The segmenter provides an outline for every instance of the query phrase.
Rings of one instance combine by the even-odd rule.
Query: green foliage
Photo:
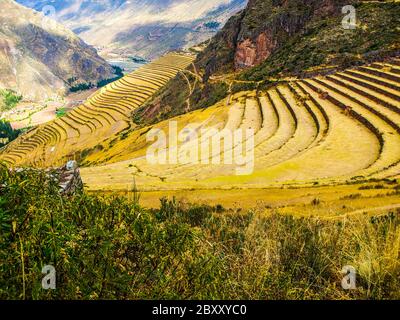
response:
[[[56,111],[56,117],[59,118],[64,117],[67,113],[66,109],[64,108],[58,108]]]
[[[67,80],[67,82],[70,87],[69,91],[72,92],[77,92],[82,91],[89,90],[96,87],[99,88],[103,87],[110,83],[114,82],[118,80],[124,76],[123,70],[121,67],[112,65],[112,67],[114,70],[115,77],[101,80],[94,84],[92,82],[84,83],[85,82],[75,83],[79,80],[75,77],[72,77]]]
[[[114,68],[114,73],[118,76],[122,77],[124,75],[123,70],[124,72],[124,69],[118,66],[114,65],[112,65],[113,70]]]
[[[70,87],[69,91],[73,93],[76,92],[82,91],[89,90],[95,87],[91,82],[87,83],[82,83],[76,84]]]
[[[6,89],[0,89],[0,112],[8,111],[12,109],[22,100],[22,96],[17,94],[15,91]]]
[[[96,87],[99,88],[103,87],[110,83],[114,82],[122,78],[124,75],[123,71],[124,71],[121,67],[117,66],[112,66],[114,70],[116,77],[110,78],[111,79],[106,79],[98,81]]]
[[[70,87],[69,91],[72,92],[77,92],[82,91],[89,90],[96,87],[99,88],[103,87],[110,83],[114,82],[118,80],[124,76],[123,70],[121,67],[117,66],[111,66],[114,70],[115,77],[98,81],[96,85],[91,82],[85,83],[75,83],[78,79],[75,77],[69,78],[67,81]]]
[[[114,197],[109,198],[77,194],[70,198],[61,198],[56,184],[49,180],[44,172],[28,171],[17,174],[10,173],[3,167],[0,173],[0,180],[7,186],[1,189],[0,224],[0,298],[29,299],[102,299],[125,298],[137,299],[162,297],[172,299],[187,296],[205,297],[207,290],[201,281],[214,278],[209,271],[218,261],[211,251],[207,252],[199,231],[183,222],[174,214],[165,219],[161,213],[159,217],[122,198]],[[56,266],[58,289],[52,292],[41,290],[41,268],[49,264]],[[199,273],[207,273],[207,278],[198,277]]]
[[[346,223],[277,215],[264,216],[251,212],[226,212],[219,206],[191,205],[163,199],[159,210],[147,210],[140,207],[136,190],[132,200],[115,196],[88,195],[82,192],[69,197],[60,197],[55,177],[57,173],[28,170],[16,173],[0,167],[0,299],[271,299],[349,299],[353,298],[388,299],[400,299],[400,268],[397,244],[399,240],[400,216],[393,213],[375,218],[346,219]],[[357,271],[357,290],[343,291],[340,284],[342,278],[341,269],[346,265],[353,265]],[[57,290],[44,291],[41,287],[42,267],[51,264],[57,270]]]
[[[14,130],[11,126],[9,122],[6,122],[2,120],[0,120],[0,147],[2,147],[10,142],[14,140],[21,134],[21,130]]]
[[[141,64],[145,63],[149,63],[147,62],[149,61],[141,57],[136,56],[132,56],[131,58],[130,56],[130,60],[131,60],[136,63],[141,63]]]
[[[207,82],[202,90],[195,90],[190,99],[191,100],[192,110],[195,110],[209,107],[217,103],[226,97],[227,97],[229,88],[225,82],[217,82],[213,83]]]
[[[239,82],[237,82],[233,84],[231,88],[231,92],[232,94],[244,91],[250,91],[257,90],[258,86],[259,85],[255,82],[243,82],[245,83]]]
[[[78,78],[76,77],[70,77],[72,78],[68,78],[67,81],[68,85],[70,86],[74,85],[72,84],[78,80]]]
[[[238,78],[249,81],[259,81],[269,77],[293,75],[303,77],[306,73],[313,74],[313,68],[318,67],[331,71],[333,67],[343,69],[381,59],[392,54],[400,49],[398,38],[398,18],[400,14],[400,3],[388,2],[384,3],[372,2],[370,3],[361,3],[357,5],[357,11],[358,27],[353,30],[346,30],[342,28],[341,20],[343,16],[333,17],[322,20],[313,20],[308,24],[303,32],[292,37],[286,41],[263,63],[242,73]]]

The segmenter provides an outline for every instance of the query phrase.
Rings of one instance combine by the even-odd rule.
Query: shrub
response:
[[[114,70],[114,72],[116,76],[112,78],[98,81],[96,86],[97,88],[101,88],[105,86],[122,78],[124,75],[123,71],[124,71],[121,67],[117,66],[112,66]]]
[[[91,89],[95,87],[91,82],[87,83],[81,83],[74,85],[70,87],[69,91],[73,93],[76,92],[83,91]]]
[[[20,135],[22,131],[20,130],[14,130],[11,126],[9,122],[6,122],[2,120],[0,120],[0,147],[2,147],[14,140]]]
[[[8,111],[14,108],[22,99],[22,95],[18,95],[15,91],[6,89],[2,89],[4,90],[0,90],[0,112]]]
[[[400,216],[393,213],[371,218],[363,215],[357,218],[347,219],[345,224],[334,220],[325,221],[274,214],[267,216],[251,212],[219,212],[210,206],[184,204],[174,200],[162,199],[160,210],[147,210],[139,206],[137,192],[131,197],[89,195],[83,192],[64,198],[58,192],[57,173],[29,170],[10,172],[4,165],[0,167],[0,299],[353,299],[400,299],[400,264],[398,246],[400,239]],[[341,290],[342,267],[351,264],[357,271],[357,289],[350,291]],[[57,273],[57,290],[45,291],[41,287],[43,265],[54,265]]]

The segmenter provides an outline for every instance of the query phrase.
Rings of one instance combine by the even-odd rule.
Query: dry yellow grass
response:
[[[141,105],[145,99],[178,71],[190,63],[190,57],[171,54],[101,90],[68,117],[56,120],[51,126],[40,128],[22,137],[1,153],[1,158],[16,164],[50,165],[65,160],[76,152],[100,146],[85,158],[86,163],[91,164],[80,171],[89,190],[120,191],[130,189],[134,179],[142,192],[154,192],[154,195],[187,193],[192,189],[193,194],[214,193],[219,197],[232,198],[228,194],[250,198],[260,190],[281,190],[281,186],[308,187],[316,184],[330,186],[343,184],[349,181],[390,178],[399,178],[400,172],[400,76],[376,65],[342,72],[335,75],[304,80],[294,80],[264,91],[241,92],[231,96],[228,102],[224,100],[209,108],[195,111],[170,119],[177,122],[179,131],[188,126],[198,132],[203,128],[227,129],[232,130],[253,128],[255,133],[254,171],[251,175],[236,176],[237,165],[179,164],[151,165],[146,158],[146,152],[151,143],[146,140],[146,133],[153,129],[163,130],[168,136],[169,120],[150,126],[133,130],[122,138],[115,135],[128,126],[127,116],[131,110]],[[198,148],[201,155],[212,158],[213,154],[204,155],[200,146],[184,141],[178,147],[186,146]]]
[[[248,176],[235,176],[235,165],[151,165],[145,160],[146,149],[149,145],[142,134],[151,128],[145,128],[135,132],[125,140],[117,143],[104,153],[100,151],[87,159],[91,162],[101,162],[101,166],[83,169],[82,173],[90,190],[124,190],[130,186],[134,178],[141,189],[145,191],[158,190],[184,190],[248,188],[269,188],[286,184],[305,186],[315,183],[324,184],[333,184],[342,183],[353,178],[394,177],[399,174],[400,140],[400,131],[396,129],[400,122],[400,114],[397,109],[400,92],[394,88],[393,81],[368,73],[368,67],[361,70],[352,70],[330,77],[304,81],[297,81],[271,89],[266,92],[243,92],[232,96],[228,107],[223,101],[209,109],[194,112],[172,119],[178,122],[179,129],[191,123],[202,123],[202,127],[207,126],[217,126],[234,130],[238,128],[253,128],[255,132],[255,172]],[[378,84],[370,80],[354,77],[358,82],[354,83],[347,79],[340,78],[340,74],[350,74],[350,72],[366,75],[378,80]],[[153,127],[167,131],[168,120]],[[215,117],[218,121],[203,123],[211,117]],[[342,81],[342,85],[332,82],[336,79]],[[365,105],[371,106],[375,111],[368,110]],[[359,84],[365,80],[366,87]]]

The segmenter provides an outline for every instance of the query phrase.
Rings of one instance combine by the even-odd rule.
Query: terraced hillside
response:
[[[170,53],[130,74],[117,81],[110,84],[100,90],[84,103],[63,117],[35,128],[24,135],[0,151],[0,160],[4,161],[11,166],[27,166],[44,167],[61,165],[68,159],[75,158],[77,153],[84,152],[96,147],[100,142],[113,136],[128,128],[132,125],[129,120],[131,112],[143,103],[179,72],[187,67],[193,60],[193,56],[175,53]]]
[[[82,170],[84,181],[91,190],[126,190],[132,186],[133,176],[141,190],[156,190],[262,188],[286,185],[295,186],[326,185],[369,179],[400,178],[400,58],[394,58],[383,62],[348,70],[327,76],[298,80],[282,81],[276,86],[265,91],[240,92],[207,109],[195,111],[172,119],[178,121],[178,130],[188,125],[197,131],[203,128],[228,129],[232,130],[253,128],[255,132],[255,159],[253,175],[236,176],[237,165],[188,164],[184,165],[152,165],[146,161],[146,151],[150,143],[146,141],[146,133],[153,128],[163,129],[167,134],[169,122],[165,121],[150,127],[141,128],[109,146],[103,145],[106,149],[89,155],[86,160],[90,166]],[[191,140],[178,145],[190,147]],[[214,155],[208,154],[209,162]]]

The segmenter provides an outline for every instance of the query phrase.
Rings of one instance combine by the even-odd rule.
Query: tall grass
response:
[[[11,174],[4,166],[0,168],[0,299],[301,299],[400,299],[400,266],[399,257],[400,235],[400,218],[394,213],[372,219],[366,216],[339,222],[275,215],[265,216],[257,212],[237,213],[224,212],[222,208],[183,204],[173,200],[162,199],[159,210],[147,210],[139,207],[137,193],[131,200],[119,197],[90,195],[81,192],[70,197],[60,197],[56,183],[47,177],[52,174],[30,170]],[[341,268],[351,264],[357,271],[357,290],[346,291],[341,288]],[[46,265],[54,265],[57,273],[57,289],[47,291],[41,288],[42,268]]]

